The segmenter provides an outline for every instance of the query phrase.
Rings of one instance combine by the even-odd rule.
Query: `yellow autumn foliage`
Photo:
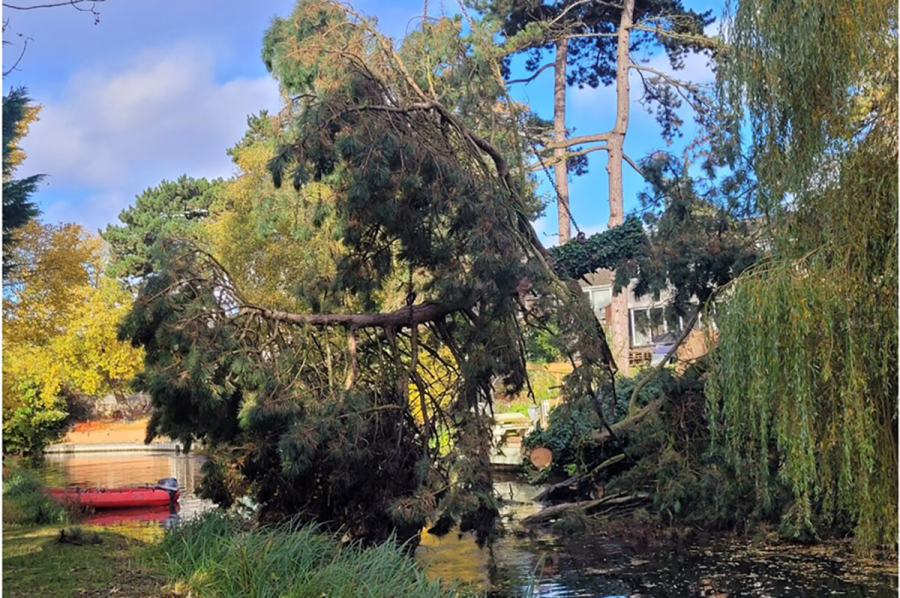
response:
[[[39,402],[48,408],[57,406],[64,392],[98,397],[110,392],[120,393],[125,391],[127,384],[142,367],[143,351],[117,339],[117,325],[130,308],[132,299],[116,280],[103,275],[105,248],[102,241],[75,224],[49,225],[32,222],[21,229],[19,246],[13,252],[19,266],[17,279],[7,287],[3,302],[3,412],[14,409],[27,398],[33,404],[32,391],[36,390]]]
[[[256,140],[239,146],[230,151],[239,170],[237,175],[225,183],[205,227],[204,236],[212,246],[212,252],[221,262],[251,302],[274,308],[304,312],[310,309],[310,302],[325,297],[335,274],[335,258],[341,247],[327,214],[316,224],[321,201],[328,202],[330,190],[323,184],[310,184],[299,192],[288,186],[276,190],[266,165],[274,149],[271,140]],[[298,290],[304,290],[305,297],[299,297]]]
[[[431,354],[420,349],[418,357],[417,371],[430,397],[426,404],[429,414],[433,413],[432,401],[436,401],[442,409],[447,409],[456,394],[456,386],[459,381],[457,365],[449,348],[442,345],[437,353],[440,360]],[[410,404],[413,415],[419,423],[423,422],[420,393],[417,385],[411,380],[409,384],[409,392]]]
[[[24,111],[22,119],[17,122],[14,135],[11,144],[13,148],[4,160],[11,166],[11,172],[24,162],[26,155],[24,151],[19,145],[19,141],[28,135],[31,124],[40,120],[39,113],[43,106],[40,104],[28,104]]]

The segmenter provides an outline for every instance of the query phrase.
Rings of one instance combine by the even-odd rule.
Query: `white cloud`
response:
[[[86,208],[93,222],[78,217],[82,212],[78,206],[60,205],[58,200],[48,207],[46,217],[67,215],[90,225],[112,221],[137,193],[165,178],[174,178],[183,173],[193,176],[217,177],[229,175],[233,168],[225,150],[240,139],[246,127],[246,116],[262,109],[277,110],[279,103],[277,84],[271,77],[243,78],[220,82],[215,79],[215,58],[210,50],[197,43],[182,43],[160,50],[138,54],[115,70],[96,69],[75,73],[69,80],[61,97],[50,101],[41,100],[45,108],[22,145],[28,154],[27,169],[31,172],[48,173],[57,198],[61,190],[80,190],[83,198],[87,190],[94,198]],[[95,213],[101,207],[108,212]]]

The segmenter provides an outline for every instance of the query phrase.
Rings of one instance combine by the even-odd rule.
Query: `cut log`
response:
[[[551,464],[553,457],[552,451],[544,447],[537,447],[531,451],[529,458],[533,466],[540,470],[545,469]]]
[[[547,507],[536,513],[525,518],[520,522],[524,525],[537,525],[545,523],[558,518],[567,513],[580,511],[585,513],[589,508],[598,506],[605,499],[596,499],[598,500],[583,501],[572,503],[564,503]]]
[[[650,495],[646,493],[638,493],[626,495],[620,493],[593,500],[564,503],[547,507],[536,513],[525,518],[520,522],[524,525],[541,525],[556,520],[569,513],[579,513],[589,516],[595,516],[608,517],[625,514],[650,501]]]
[[[594,477],[603,470],[625,459],[625,454],[619,454],[604,461],[599,465],[587,473],[574,476],[562,482],[553,485],[549,487],[536,496],[535,500],[539,502],[551,502],[561,500],[569,502],[576,498],[590,493],[595,487],[592,482]]]

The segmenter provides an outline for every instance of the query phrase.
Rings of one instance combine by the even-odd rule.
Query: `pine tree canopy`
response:
[[[152,252],[155,245],[162,239],[190,239],[199,221],[206,217],[214,197],[217,181],[209,182],[204,179],[195,179],[182,175],[175,181],[163,181],[155,187],[147,189],[137,197],[134,205],[124,210],[119,216],[122,225],[109,225],[101,235],[111,248],[111,261],[108,274],[127,280],[143,277],[153,271]]]
[[[475,4],[489,17],[500,21],[507,54],[520,51],[527,52],[526,69],[533,73],[540,70],[546,54],[559,39],[569,37],[567,57],[567,83],[571,85],[595,87],[612,85],[616,77],[616,46],[622,6],[611,2],[584,2],[577,0],[549,3],[538,0],[488,0]],[[715,42],[704,36],[703,28],[713,22],[712,11],[700,12],[686,9],[681,0],[637,0],[635,4],[630,49],[635,54],[658,46],[664,50],[672,66],[677,68],[683,65],[684,58],[689,52],[715,48]],[[504,74],[509,75],[509,60],[503,62]]]
[[[34,175],[21,179],[13,179],[14,172],[24,159],[24,153],[17,145],[26,132],[30,123],[36,119],[37,109],[32,103],[25,88],[12,88],[2,99],[3,115],[3,149],[2,166],[3,188],[3,274],[4,280],[14,267],[8,258],[15,240],[15,231],[37,216],[39,212],[37,204],[31,199],[45,175]]]
[[[529,222],[540,210],[518,132],[519,107],[505,101],[497,58],[474,43],[484,31],[463,35],[460,20],[443,19],[411,33],[397,47],[344,5],[320,0],[302,0],[289,18],[275,19],[264,39],[263,59],[292,101],[277,118],[254,117],[247,138],[232,151],[243,172],[212,207],[213,217],[242,223],[241,247],[226,251],[223,241],[233,233],[211,222],[206,242],[163,242],[157,271],[148,276],[121,333],[146,349],[146,367],[136,385],[152,395],[155,408],[148,435],[165,434],[183,441],[203,440],[212,449],[203,491],[223,505],[252,492],[264,520],[301,512],[369,541],[415,538],[427,520],[445,532],[454,521],[486,542],[492,536],[498,511],[490,471],[492,398],[497,391],[516,392],[526,385],[523,328],[538,327],[560,330],[560,343],[579,366],[566,380],[565,394],[591,397],[598,410],[609,401],[613,363],[600,326],[570,273],[632,259],[645,249],[639,224],[586,239],[587,256],[555,256],[542,246]],[[258,151],[271,146],[267,178],[259,178]],[[265,256],[275,248],[284,255],[298,255],[296,266]],[[297,276],[329,282],[306,286]],[[568,259],[571,265],[554,270],[554,262]],[[255,256],[249,266],[239,255]]]

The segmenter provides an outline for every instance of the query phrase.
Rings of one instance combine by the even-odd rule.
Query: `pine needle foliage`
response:
[[[19,148],[18,143],[27,131],[29,123],[35,120],[39,106],[34,106],[25,88],[12,88],[2,99],[3,125],[2,175],[3,195],[2,241],[3,247],[3,274],[5,279],[15,266],[7,259],[15,241],[15,231],[36,217],[40,213],[37,204],[31,199],[45,175],[34,175],[19,179],[13,179],[14,172],[24,159],[24,152]]]
[[[157,272],[147,277],[122,333],[146,349],[146,367],[137,384],[152,395],[155,409],[147,435],[164,434],[188,442],[201,438],[211,449],[203,492],[223,505],[251,493],[266,521],[297,515],[369,542],[415,539],[427,521],[445,533],[453,523],[487,541],[494,535],[497,510],[490,470],[492,400],[495,392],[516,393],[526,385],[523,328],[538,326],[559,330],[560,344],[579,365],[566,382],[566,394],[605,399],[612,360],[599,324],[574,281],[558,275],[529,222],[540,210],[517,130],[519,110],[506,102],[496,58],[465,36],[458,18],[427,22],[397,45],[341,3],[319,0],[301,0],[290,17],[274,20],[263,42],[263,59],[291,100],[267,132],[278,142],[268,165],[272,189],[259,186],[261,202],[241,201],[228,210],[251,209],[260,245],[290,243],[286,256],[308,244],[329,250],[309,254],[307,285],[288,264],[279,273],[277,260],[263,260],[232,275],[233,254],[224,260],[192,243],[169,243],[159,248]],[[641,250],[621,242],[615,251],[593,251],[607,259]],[[262,274],[273,291],[246,290]],[[286,301],[282,293],[296,287],[297,302]],[[321,287],[320,273],[328,273],[331,285]],[[273,306],[254,300],[280,296]],[[293,213],[294,235],[285,224]]]
[[[111,255],[108,274],[128,282],[133,282],[153,271],[152,247],[163,239],[194,237],[199,224],[208,214],[219,181],[208,182],[204,179],[194,179],[183,175],[174,181],[164,180],[156,186],[145,190],[135,198],[134,204],[119,214],[120,225],[110,224],[102,233],[103,238],[110,245]]]

